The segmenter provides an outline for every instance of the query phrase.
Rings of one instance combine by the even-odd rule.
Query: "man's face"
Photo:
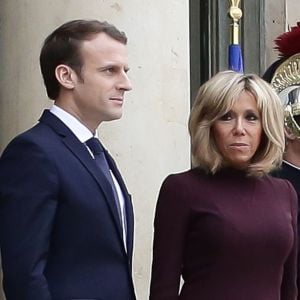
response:
[[[131,84],[127,76],[128,66],[127,46],[113,39],[104,33],[96,34],[93,39],[82,42],[81,55],[83,64],[80,77],[73,73],[75,77],[72,101],[72,111],[79,120],[89,128],[93,130],[102,122],[118,119],[122,116],[122,109],[124,101],[124,93],[132,89]]]

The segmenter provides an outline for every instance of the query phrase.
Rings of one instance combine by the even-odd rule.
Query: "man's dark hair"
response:
[[[83,63],[80,51],[81,45],[83,41],[92,39],[94,35],[103,32],[112,38],[124,44],[127,44],[127,38],[124,32],[119,31],[115,26],[106,22],[102,22],[95,20],[74,20],[64,24],[59,27],[45,39],[40,55],[40,66],[47,92],[49,98],[55,100],[59,96],[60,85],[55,76],[55,70],[58,65],[63,64],[70,66],[81,79],[81,70]]]

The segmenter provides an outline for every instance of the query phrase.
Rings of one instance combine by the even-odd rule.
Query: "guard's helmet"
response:
[[[300,138],[300,22],[298,22],[297,26],[291,28],[291,30],[279,36],[275,41],[277,47],[275,47],[280,53],[280,59],[273,63],[268,69],[262,77],[271,84],[278,94],[284,107],[285,113],[285,124],[291,131],[295,135]]]

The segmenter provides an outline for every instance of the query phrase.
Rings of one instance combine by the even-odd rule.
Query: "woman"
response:
[[[191,137],[194,168],[184,173],[168,176],[161,188],[156,209],[152,273],[150,293],[150,300],[291,300],[296,299],[297,290],[295,282],[296,272],[296,194],[290,183],[284,180],[272,178],[266,174],[280,165],[284,147],[283,114],[279,99],[271,87],[256,75],[243,75],[228,70],[217,74],[200,88],[190,116],[189,127]],[[183,288],[179,289],[181,276],[183,280]]]

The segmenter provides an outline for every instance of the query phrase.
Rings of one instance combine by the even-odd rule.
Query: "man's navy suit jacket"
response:
[[[113,200],[113,191],[105,176],[99,170],[85,145],[81,143],[71,131],[54,115],[46,109],[37,125],[14,139],[5,150],[0,160],[0,241],[4,279],[3,286],[8,300],[69,300],[73,299],[92,300],[131,300],[135,298],[131,273],[133,240],[133,211],[130,197],[114,162],[106,152],[110,166],[121,187],[125,200],[127,223],[127,252],[124,246],[121,227],[116,206]]]

